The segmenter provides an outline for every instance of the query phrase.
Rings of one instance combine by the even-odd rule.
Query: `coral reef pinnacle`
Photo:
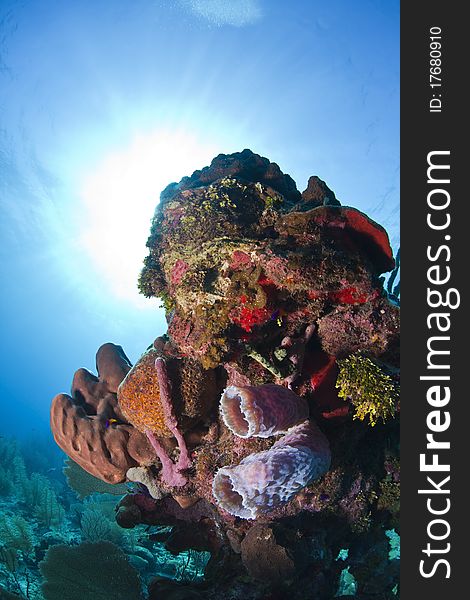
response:
[[[163,542],[175,553],[185,549],[207,550],[212,555],[206,569],[204,598],[246,597],[248,588],[253,599],[292,597],[292,581],[300,583],[304,597],[335,598],[345,568],[357,579],[357,597],[392,597],[397,571],[388,559],[386,530],[399,526],[399,305],[384,289],[381,274],[396,266],[386,231],[359,210],[340,204],[332,190],[318,176],[312,176],[303,194],[277,164],[247,150],[214,158],[211,164],[163,190],[153,218],[138,289],[147,297],[161,298],[169,328],[131,365],[120,346],[105,344],[97,353],[98,377],[81,368],[75,373],[71,396],[60,394],[52,401],[51,426],[57,443],[80,467],[109,483],[132,481],[134,486],[118,504],[115,520],[129,529],[140,523],[173,528]],[[343,568],[337,558],[341,549],[350,550]],[[165,587],[156,582],[151,597]]]

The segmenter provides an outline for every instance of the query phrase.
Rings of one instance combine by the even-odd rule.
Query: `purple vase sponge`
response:
[[[236,435],[243,438],[258,437],[266,438],[278,434],[285,433],[293,426],[303,422],[308,418],[308,406],[306,401],[287,388],[272,384],[257,386],[228,386],[222,395],[220,402],[220,414],[227,427]]]
[[[304,487],[327,472],[330,466],[331,458],[328,440],[315,424],[308,420],[291,428],[287,434],[276,442],[271,449],[250,455],[243,459],[239,465],[220,468],[216,474],[212,486],[213,494],[219,506],[230,514],[245,519],[256,519],[259,515],[269,513],[281,504],[287,502]]]

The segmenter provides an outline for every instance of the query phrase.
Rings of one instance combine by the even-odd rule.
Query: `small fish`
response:
[[[54,472],[58,469],[54,467],[49,469],[48,468],[47,473],[49,473]]]
[[[283,322],[283,316],[287,315],[286,311],[281,308],[282,309],[276,309],[272,314],[270,318],[272,321],[276,321],[276,323],[279,327],[282,326]]]
[[[105,428],[109,428],[110,425],[118,422],[117,419],[113,418],[109,419],[107,419],[105,423]]]

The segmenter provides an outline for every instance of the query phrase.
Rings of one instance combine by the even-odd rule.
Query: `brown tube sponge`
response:
[[[130,363],[120,346],[109,343],[101,346],[97,353],[98,378],[85,369],[79,369],[75,374],[72,385],[72,395],[58,394],[52,401],[50,417],[51,427],[55,441],[67,455],[89,473],[109,483],[119,483],[126,480],[126,473],[129,468],[144,464],[150,464],[155,461],[155,455],[145,435],[137,430],[125,420],[118,406],[116,392],[120,381],[131,368]]]

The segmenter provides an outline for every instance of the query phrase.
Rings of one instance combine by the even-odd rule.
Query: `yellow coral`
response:
[[[338,396],[345,399],[349,399],[355,408],[354,418],[362,420],[368,417],[370,426],[375,426],[380,419],[384,422],[395,415],[399,398],[398,386],[392,378],[375,363],[370,359],[358,352],[338,361],[339,373],[336,384],[339,389]]]

